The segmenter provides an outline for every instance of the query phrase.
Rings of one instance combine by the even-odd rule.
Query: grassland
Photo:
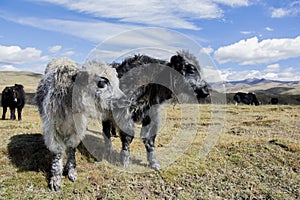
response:
[[[49,170],[51,155],[43,144],[41,123],[35,106],[26,105],[22,121],[16,121],[4,120],[0,121],[0,199],[300,199],[300,106],[276,105],[259,106],[255,107],[251,106],[217,105],[213,106],[208,104],[199,106],[200,119],[195,122],[193,114],[181,114],[188,108],[195,110],[192,105],[176,106],[166,105],[162,113],[163,122],[156,144],[159,157],[167,147],[174,145],[167,154],[172,158],[178,157],[173,163],[162,157],[160,161],[163,167],[161,171],[156,172],[145,167],[145,160],[139,160],[139,153],[144,151],[141,140],[136,138],[132,145],[133,162],[129,171],[124,171],[118,166],[118,162],[104,160],[87,150],[94,144],[103,142],[101,135],[89,132],[84,143],[94,141],[88,145],[80,145],[76,156],[77,160],[78,180],[73,184],[64,177],[62,183],[62,189],[57,192],[50,191],[48,187]],[[192,137],[182,152],[175,151],[176,146],[180,144],[175,139],[183,140],[188,137]],[[120,141],[116,137],[113,143],[116,158],[120,147]],[[88,129],[97,131],[98,122],[91,122]],[[141,170],[136,174],[135,167]],[[212,147],[210,148],[206,152],[204,147]],[[214,131],[213,126],[219,128]],[[179,130],[184,130],[182,134]],[[194,131],[194,135],[189,133]]]
[[[42,76],[41,74],[38,74],[30,72],[23,72],[5,71],[1,71],[0,74],[0,92],[7,86],[11,86],[17,83],[18,84],[22,84],[26,93],[34,93],[36,90],[38,83],[40,80]]]

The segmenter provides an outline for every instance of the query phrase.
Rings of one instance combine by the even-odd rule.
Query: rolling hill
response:
[[[1,71],[0,74],[0,91],[1,93],[6,86],[11,86],[15,84],[22,84],[26,93],[35,93],[37,86],[42,77],[42,75],[40,74],[29,72],[21,72]]]

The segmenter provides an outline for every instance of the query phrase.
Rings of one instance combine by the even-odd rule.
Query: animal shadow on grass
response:
[[[42,134],[35,133],[37,134],[26,134],[16,135],[10,138],[10,141],[8,145],[8,151],[11,162],[21,171],[30,171],[43,172],[46,176],[48,180],[50,177],[50,171],[52,156],[51,152],[47,148],[44,143]]]
[[[114,144],[112,144],[112,149],[110,155],[107,155],[103,134],[102,133],[100,137],[100,133],[92,130],[86,130],[91,133],[86,135],[83,142],[82,141],[78,147],[78,149],[82,155],[83,155],[91,162],[96,161],[100,162],[104,160],[105,160],[111,164],[122,167],[121,166],[120,151],[115,148],[114,149]],[[140,166],[147,167],[147,165],[143,163],[142,164],[142,160],[138,159],[133,156],[131,159],[132,164],[135,164]],[[120,138],[115,138],[118,139]]]
[[[43,135],[38,133],[35,134],[23,134],[12,136],[8,145],[8,151],[9,157],[13,165],[17,167],[19,172],[30,171],[43,172],[48,182],[51,176],[51,167],[52,155],[44,143]],[[105,145],[103,137],[100,136],[86,135],[84,144],[81,142],[77,148],[80,153],[85,157],[86,157],[88,162],[90,162],[106,160],[110,163],[121,167],[120,154],[117,150],[113,148],[109,157],[107,157],[105,150]],[[140,166],[147,167],[142,161],[133,157],[131,160],[132,164],[135,164]]]

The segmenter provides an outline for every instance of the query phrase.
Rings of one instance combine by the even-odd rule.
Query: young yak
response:
[[[75,151],[76,148],[85,135],[87,120],[88,117],[105,119],[110,116],[110,112],[113,101],[123,95],[118,86],[119,82],[117,75],[116,70],[109,66],[103,63],[87,63],[84,70],[79,70],[78,64],[67,58],[58,58],[51,61],[47,66],[43,77],[38,86],[35,100],[39,110],[43,123],[44,141],[49,150],[53,153],[53,157],[51,169],[50,188],[55,191],[59,190],[63,172],[65,170],[69,179],[74,182],[77,178],[76,168]],[[63,168],[63,156],[66,151],[67,157],[65,168]]]

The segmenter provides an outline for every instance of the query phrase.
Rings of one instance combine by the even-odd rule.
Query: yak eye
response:
[[[100,77],[100,79],[97,84],[98,87],[100,88],[104,88],[109,84],[109,80],[108,79],[104,77]]]

